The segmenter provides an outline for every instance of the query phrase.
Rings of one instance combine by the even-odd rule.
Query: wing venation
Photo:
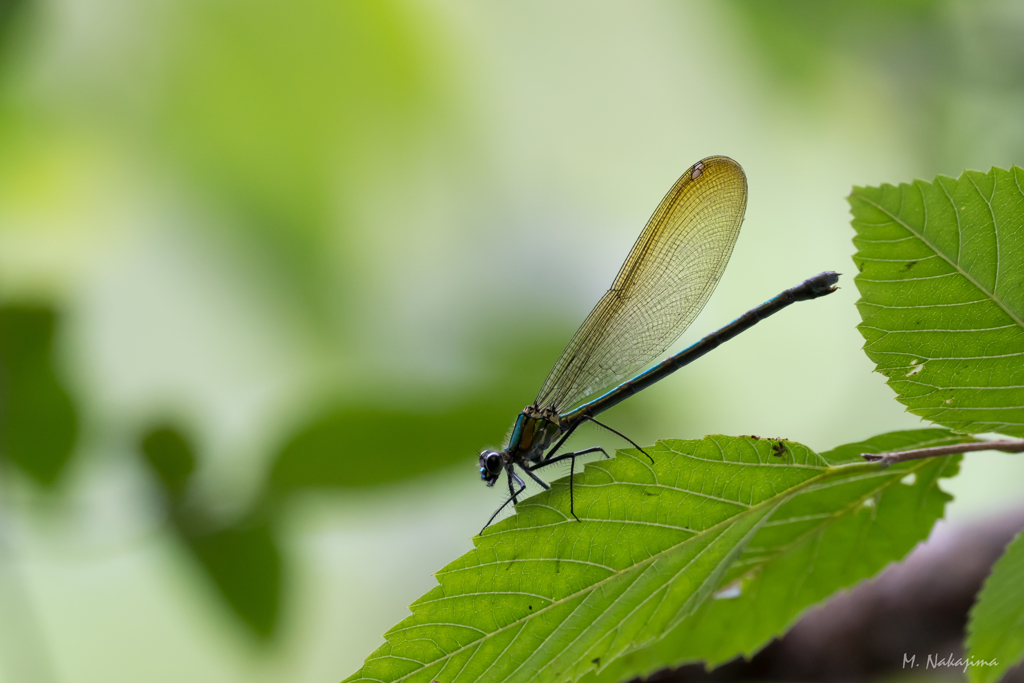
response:
[[[630,377],[666,350],[692,323],[716,288],[736,243],[746,206],[747,184],[742,168],[734,160],[716,155],[698,162],[679,178],[656,209],[623,264],[612,285],[585,320],[551,370],[536,399],[536,405],[564,412],[594,393]]]

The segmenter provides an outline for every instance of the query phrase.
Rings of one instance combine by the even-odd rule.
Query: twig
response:
[[[1017,453],[1024,452],[1024,441],[1010,440],[998,440],[994,441],[981,441],[969,442],[944,446],[874,454],[870,453],[862,453],[861,457],[868,461],[875,462],[883,462],[887,465],[913,460],[976,451],[992,450],[1010,453]]]

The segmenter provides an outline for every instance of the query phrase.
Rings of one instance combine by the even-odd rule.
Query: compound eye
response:
[[[500,454],[493,452],[488,454],[486,458],[485,465],[489,474],[494,475],[499,474],[502,468],[502,462]]]

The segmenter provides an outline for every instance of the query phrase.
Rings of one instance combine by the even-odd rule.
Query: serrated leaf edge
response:
[[[617,571],[599,581],[549,604],[536,611],[486,634],[487,638],[527,620],[537,618],[546,611],[569,600],[589,593],[607,583],[673,552],[697,539],[711,537],[710,548],[714,541],[714,537],[723,533],[741,518],[760,513],[761,521],[750,532],[756,531],[777,507],[796,494],[810,487],[827,482],[832,479],[862,472],[874,474],[887,468],[879,463],[865,462],[822,467],[819,474],[805,480],[785,491],[746,509],[710,528],[700,531],[683,541],[622,570]],[[443,657],[430,663],[416,662],[422,667],[390,681],[397,683],[422,672],[425,668],[432,666],[469,648],[479,646],[481,639],[450,652]],[[692,605],[690,611],[677,617],[664,632],[667,633],[699,605]],[[380,683],[379,679],[364,677],[350,677],[344,683],[354,683],[358,681],[370,681]],[[386,636],[414,627],[404,627],[400,624],[387,632]],[[627,651],[622,651],[598,667],[599,671]],[[375,657],[371,655],[366,661],[396,656],[392,655],[382,655]],[[644,643],[641,647],[656,641],[656,638]],[[578,680],[583,674],[575,675],[571,680]],[[510,676],[505,676],[500,683],[509,680]],[[620,452],[624,455],[633,456],[627,452]],[[737,544],[737,549],[741,550],[743,546]],[[459,627],[471,628],[458,623]],[[747,533],[744,540],[750,540]],[[703,550],[693,559],[700,556]]]

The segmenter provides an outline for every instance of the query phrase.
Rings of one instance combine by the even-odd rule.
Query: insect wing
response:
[[[745,212],[747,193],[746,177],[740,165],[728,157],[716,156],[698,162],[679,178],[656,209],[623,264],[612,285],[590,313],[551,370],[538,395],[536,405],[564,412],[590,395],[628,378],[655,359],[677,340],[699,314],[719,282],[733,250]]]

